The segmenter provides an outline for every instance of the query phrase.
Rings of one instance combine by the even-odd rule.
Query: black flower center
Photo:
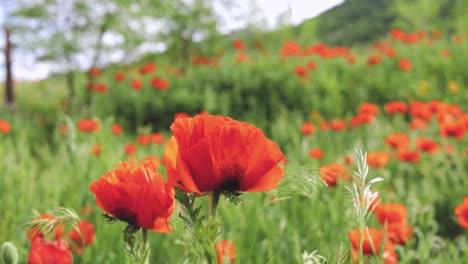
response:
[[[241,182],[241,178],[245,175],[245,171],[240,165],[236,163],[237,164],[231,164],[222,166],[220,170],[222,182],[221,183],[220,189],[224,191],[234,191],[238,190],[239,187]]]

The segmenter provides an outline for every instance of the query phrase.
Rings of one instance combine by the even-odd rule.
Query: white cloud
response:
[[[286,11],[290,6],[290,22],[297,25],[306,19],[311,18],[332,7],[345,1],[343,0],[291,0],[287,1],[281,0],[255,0],[259,10],[259,14],[266,23],[267,28],[274,28],[277,18]],[[13,62],[13,67],[14,78],[18,80],[30,80],[46,78],[51,68],[51,67],[44,64],[38,65],[34,64],[31,57],[24,54],[14,53]],[[240,16],[237,14],[244,14],[248,11],[251,0],[240,0],[236,2],[238,7],[230,12],[220,7],[217,9],[225,21],[224,25],[219,29],[223,32],[227,32],[247,26],[247,16]],[[2,55],[0,58],[0,79],[4,79],[4,59]],[[2,48],[4,44],[3,37],[3,31],[0,38],[0,45]],[[4,15],[0,7],[0,26]]]

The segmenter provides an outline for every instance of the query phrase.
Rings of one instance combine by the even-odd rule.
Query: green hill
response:
[[[290,35],[299,41],[309,43],[315,38],[328,44],[333,45],[351,45],[369,42],[386,34],[393,28],[398,28],[408,31],[415,31],[424,30],[428,31],[437,30],[447,33],[464,33],[468,32],[468,21],[465,16],[468,14],[468,1],[464,0],[439,0],[435,1],[427,0],[348,0],[341,4],[325,12],[319,16],[305,21],[299,25],[279,30],[269,35],[284,35],[285,31],[288,31]]]

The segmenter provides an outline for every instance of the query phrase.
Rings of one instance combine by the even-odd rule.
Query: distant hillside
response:
[[[306,28],[310,29],[312,24],[315,30],[314,35],[321,40],[328,44],[337,45],[351,45],[371,41],[386,34],[393,28],[397,27],[406,31],[433,30],[438,30],[451,33],[456,32],[464,33],[468,32],[468,20],[466,16],[468,13],[468,0],[366,0],[347,0],[342,4],[337,6],[325,12],[318,17],[305,21],[291,31],[299,33],[307,32]],[[309,35],[313,34],[309,31]]]

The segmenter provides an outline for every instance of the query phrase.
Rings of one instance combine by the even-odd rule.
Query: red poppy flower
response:
[[[319,170],[321,179],[329,186],[335,186],[340,178],[347,178],[346,171],[345,167],[340,163],[332,163],[327,165],[321,166]]]
[[[236,40],[234,41],[233,41],[232,45],[235,49],[242,50],[246,47],[245,46],[244,43],[240,40]]]
[[[164,182],[164,177],[157,172],[157,164],[150,160],[144,160],[139,163],[125,162],[121,162],[117,167],[103,175],[99,180],[94,182],[90,185],[89,190],[95,194],[96,198],[96,204],[106,212],[120,220],[124,221],[136,226],[162,233],[166,233],[171,232],[168,222],[173,211],[175,202],[174,195],[174,191],[171,185]]]
[[[380,152],[369,152],[367,155],[367,162],[370,168],[377,168],[384,167],[387,163],[389,159],[389,156],[387,152],[383,151],[378,151]]]
[[[82,248],[91,245],[94,241],[95,236],[95,232],[93,224],[87,221],[83,220],[81,220],[77,225],[75,229],[71,230],[68,235],[68,237],[72,243],[72,248],[74,248],[78,253],[82,253]]]
[[[83,119],[79,121],[77,125],[80,131],[89,133],[92,132],[98,132],[99,130],[99,123],[97,120],[91,119]]]
[[[370,103],[366,102],[364,103],[363,103],[359,106],[358,113],[363,114],[370,115],[374,116],[378,114],[380,110],[379,111],[379,107],[375,104]]]
[[[117,72],[119,73],[116,73],[114,77],[115,81],[120,82],[124,81],[125,79],[125,74],[121,72]]]
[[[432,154],[438,152],[439,148],[438,144],[436,142],[429,138],[425,137],[420,137],[415,140],[415,144],[417,148],[421,151],[426,152]]]
[[[372,56],[368,58],[367,63],[369,65],[376,65],[380,63],[382,59],[381,58],[380,56]]]
[[[412,130],[426,130],[428,127],[428,121],[419,118],[415,118],[411,120],[409,124],[409,128]]]
[[[364,232],[364,236],[362,252],[366,255],[378,255],[383,241],[383,232],[375,228],[365,227]],[[387,237],[383,250],[383,258],[386,264],[397,263],[397,256],[392,243]],[[359,229],[355,229],[347,233],[348,237],[351,243],[353,250],[353,259],[357,260],[361,235]]]
[[[157,77],[153,77],[151,80],[151,83],[152,87],[161,90],[165,90],[169,89],[169,82],[168,82],[165,80]]]
[[[462,204],[458,205],[454,210],[454,212],[457,217],[457,221],[459,225],[465,229],[468,229],[468,197],[465,197],[463,200]]]
[[[370,124],[373,123],[374,117],[374,115],[360,113],[359,115],[353,116],[350,122],[350,127],[355,127],[366,124]]]
[[[135,154],[136,154],[137,150],[136,146],[130,143],[126,145],[124,149],[126,155],[131,156]]]
[[[233,242],[228,240],[223,240],[215,243],[215,248],[217,253],[218,263],[223,264],[221,263],[225,263],[225,259],[229,260],[229,262],[234,262],[235,258],[235,246]]]
[[[91,153],[95,155],[95,156],[99,156],[101,151],[100,145],[98,144],[93,144],[91,148]]]
[[[384,203],[386,204],[381,204],[377,206],[377,207],[374,211],[380,224],[384,224],[385,222],[390,223],[399,223],[403,222],[406,223],[407,221],[407,210],[406,206],[402,204],[390,203]]]
[[[405,72],[411,71],[412,67],[412,65],[410,61],[406,59],[400,59],[398,63],[399,64],[399,68],[403,71],[407,71]]]
[[[312,135],[314,132],[314,127],[313,123],[309,122],[304,122],[301,129],[302,134],[307,136],[308,135]]]
[[[91,76],[96,77],[101,75],[102,73],[102,69],[98,68],[91,68],[89,72]]]
[[[399,149],[399,150],[396,155],[399,160],[405,162],[413,163],[417,163],[419,161],[420,157],[419,152],[415,151],[416,150],[403,149]]]
[[[154,63],[148,62],[139,69],[139,73],[142,75],[143,75],[154,72],[156,69],[156,65]]]
[[[306,78],[307,76],[307,69],[305,67],[301,66],[296,66],[294,69],[295,74],[300,77],[302,78]]]
[[[111,128],[113,134],[117,136],[121,134],[123,129],[122,128],[119,124],[113,124]]]
[[[67,242],[63,240],[59,240],[51,242],[46,240],[42,238],[35,238],[32,244],[29,254],[28,260],[28,264],[49,264],[53,263],[62,264],[72,264],[73,260],[72,255],[69,249]]]
[[[54,221],[53,226],[54,232],[50,235],[52,235],[51,239],[56,240],[60,239],[62,236],[64,232],[65,227],[64,226],[60,221],[59,219],[56,219],[54,215],[42,213],[34,220],[45,220],[45,219],[49,220]],[[44,238],[44,235],[40,229],[36,226],[28,230],[27,237],[30,242],[33,242],[35,238]]]
[[[320,129],[323,131],[326,131],[330,129],[331,127],[329,122],[323,121],[322,121],[320,125]]]
[[[106,93],[107,91],[107,85],[103,83],[94,83],[92,87],[93,87],[93,90],[98,92],[101,93]]]
[[[432,117],[432,113],[430,105],[422,102],[416,101],[414,101],[410,103],[409,110],[410,115],[416,118],[418,118],[429,121]]]
[[[309,61],[306,65],[307,69],[310,70],[314,70],[316,69],[316,65],[313,61]]]
[[[180,112],[178,114],[177,112],[174,116],[174,121],[180,118],[190,118],[190,115],[186,113]]]
[[[139,80],[135,79],[134,78],[131,82],[131,87],[135,90],[141,90],[143,87],[143,82]]]
[[[395,133],[386,137],[385,142],[387,145],[393,148],[397,149],[401,148],[405,148],[409,145],[410,141],[410,139],[408,135],[403,133]]]
[[[462,119],[459,121],[450,121],[444,122],[439,124],[439,128],[440,134],[443,137],[454,137],[458,139],[463,139],[465,131],[465,125]]]
[[[173,167],[168,170],[168,178],[170,182],[175,184],[186,191],[201,194],[206,191],[239,191],[244,192],[267,191],[276,187],[278,181],[283,177],[284,173],[279,163],[285,160],[285,156],[274,142],[264,136],[262,130],[250,124],[237,121],[228,117],[216,116],[205,114],[190,118],[176,119],[171,126],[174,140],[169,140],[164,156],[164,164],[168,164]]]
[[[10,123],[5,120],[0,119],[0,132],[4,134],[8,134],[10,132],[11,128]]]
[[[342,120],[332,120],[330,123],[330,128],[335,131],[341,131],[345,130],[347,126],[346,127],[346,123]]]
[[[161,133],[153,133],[149,136],[151,137],[151,141],[156,144],[160,145],[164,143],[164,135]]]
[[[150,134],[141,134],[143,135],[138,135],[136,139],[136,141],[137,141],[139,145],[146,146],[150,145],[152,142],[152,138]]]
[[[387,233],[387,237],[394,243],[404,245],[412,237],[413,231],[412,227],[410,226],[405,222],[397,222],[393,223],[387,223],[386,228]]]
[[[319,148],[312,148],[309,152],[309,156],[313,159],[319,159],[323,158],[324,155],[323,151]]]
[[[407,111],[408,113],[408,105],[404,102],[397,101],[393,101],[388,103],[385,105],[385,113],[386,111],[389,115],[398,113],[405,114]]]
[[[450,53],[451,54],[449,50],[445,49],[442,49],[440,52],[440,56],[445,58],[450,57]]]

